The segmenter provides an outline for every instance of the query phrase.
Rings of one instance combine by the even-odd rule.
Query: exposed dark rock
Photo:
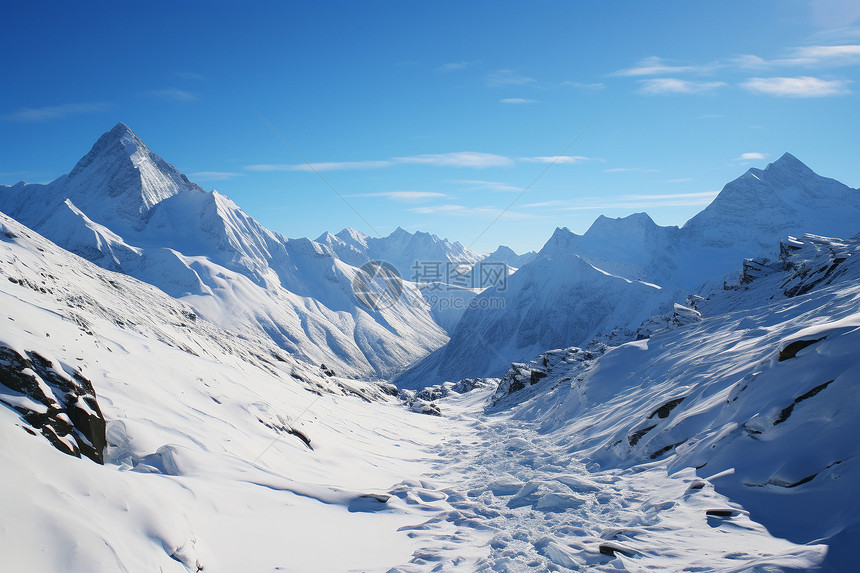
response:
[[[320,369],[323,375],[330,377],[334,377],[335,376],[335,372],[324,364],[320,364]]]
[[[535,369],[531,371],[530,378],[530,384],[534,385],[535,384],[548,375],[545,371]]]
[[[749,258],[744,260],[740,281],[741,285],[746,285],[774,270],[769,267],[770,260],[766,258],[760,257],[758,258]]]
[[[286,432],[297,437],[310,449],[313,450],[310,438],[308,437],[302,432],[293,428],[289,428]]]
[[[650,459],[655,459],[668,452],[674,449],[678,446],[684,443],[685,440],[681,440],[683,441],[672,444],[666,446],[654,452],[650,455]]]
[[[686,397],[682,397],[680,398],[674,399],[664,404],[657,409],[648,416],[649,419],[653,418],[655,415],[662,419],[667,418],[673,409],[677,407]]]
[[[384,382],[378,382],[378,387],[384,394],[397,397],[399,393],[399,389],[393,384],[388,383]]]
[[[823,390],[835,380],[831,380],[817,386],[800,396],[795,398],[794,402],[787,407],[783,409],[773,423],[774,426],[784,422],[789,418],[795,406],[799,403],[809,398],[813,397]]]
[[[34,352],[26,352],[24,357],[13,349],[0,344],[0,384],[42,406],[37,408],[35,404],[28,406],[26,400],[15,400],[13,395],[5,399],[0,396],[0,402],[17,411],[25,422],[42,433],[45,438],[60,451],[78,457],[82,454],[98,463],[104,463],[103,451],[106,444],[105,431],[105,421],[98,404],[92,383],[76,370],[70,375],[64,369],[56,367],[52,361]]]
[[[656,425],[652,425],[641,429],[632,434],[628,438],[628,442],[630,446],[634,446],[651,430],[656,427]]]
[[[310,438],[302,432],[292,427],[279,422],[273,422],[275,421],[268,422],[258,418],[259,422],[268,428],[280,433],[285,433],[299,438],[305,445],[308,449],[313,450]]]
[[[636,552],[617,543],[607,543],[599,545],[599,552],[602,554],[614,557],[617,553],[628,557],[632,557],[636,555]]]
[[[780,351],[778,358],[778,363],[795,357],[799,351],[826,338],[824,337],[812,340],[799,340],[792,342]]]

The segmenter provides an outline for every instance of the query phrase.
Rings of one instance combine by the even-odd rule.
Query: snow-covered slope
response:
[[[338,361],[344,373],[389,375],[444,343],[447,335],[435,322],[417,286],[402,283],[402,294],[390,308],[367,308],[356,299],[351,286],[360,271],[337,257],[329,247],[306,239],[290,240],[261,226],[226,197],[214,191],[207,194],[146,147],[124,124],[119,124],[101,138],[71,172],[47,185],[20,185],[0,187],[0,209],[69,250],[105,268],[132,275],[192,304],[201,316],[248,335],[265,334],[285,350],[313,363]]]
[[[594,337],[612,330],[615,326],[633,321],[637,324],[669,304],[669,295],[656,286],[615,276],[597,268],[570,250],[556,245],[557,249],[545,248],[537,259],[527,264],[509,277],[504,288],[489,288],[476,297],[457,325],[448,344],[430,355],[399,377],[396,382],[400,387],[417,388],[433,384],[440,380],[456,380],[464,377],[500,375],[512,361],[527,359],[543,349],[569,345],[572,339],[583,345]],[[556,244],[551,240],[548,247]]]
[[[691,487],[689,495],[713,488],[749,510],[749,516],[767,527],[771,533],[798,543],[824,542],[830,545],[824,571],[849,571],[855,567],[854,549],[860,539],[860,506],[856,493],[860,485],[859,447],[853,438],[860,429],[860,352],[860,235],[846,241],[808,235],[782,242],[782,258],[724,290],[715,291],[696,304],[704,319],[613,348],[585,351],[574,348],[549,352],[510,371],[498,390],[492,411],[509,411],[513,419],[534,422],[551,441],[578,444],[575,450],[601,468],[626,468],[652,463],[663,464],[670,473],[694,466],[701,477],[714,476]],[[713,527],[729,527],[741,513],[736,507],[723,517],[714,514]]]
[[[0,213],[0,455],[0,514],[16,522],[0,535],[0,569],[7,571],[225,571],[297,570],[308,571],[383,570],[408,560],[418,544],[397,528],[425,521],[427,510],[380,493],[423,470],[424,447],[440,437],[413,427],[427,417],[407,412],[386,394],[391,388],[342,378],[294,359],[265,337],[238,336],[198,317],[192,308],[150,285],[102,269],[62,249]],[[107,446],[94,441],[101,464],[67,455],[100,433]],[[88,412],[103,425],[85,433],[77,431],[79,412]]]
[[[61,249],[10,218],[0,215],[0,462],[0,514],[16,518],[0,537],[0,569],[12,571],[110,572],[115,571],[213,572],[252,571],[433,571],[704,570],[741,571],[815,567],[828,548],[820,544],[798,545],[773,536],[708,484],[702,490],[690,467],[668,475],[669,459],[594,464],[592,441],[574,439],[589,432],[579,420],[559,420],[529,407],[487,417],[482,408],[496,386],[482,381],[446,386],[439,402],[444,417],[413,414],[388,397],[391,386],[348,380],[293,359],[265,337],[238,336],[198,317],[190,306],[128,276],[104,270]],[[99,434],[98,423],[86,433],[63,433],[83,412],[104,422],[103,460],[73,457],[65,446]],[[828,281],[839,273],[816,273],[817,264],[799,268],[785,287],[793,292]],[[629,404],[623,401],[605,418],[635,424],[641,400],[634,387]],[[841,377],[813,397],[796,403],[785,427],[807,415],[802,409],[837,385]],[[568,407],[556,394],[541,393],[549,404]],[[601,441],[607,430],[599,418],[594,430]],[[519,392],[546,390],[543,381]],[[714,510],[731,513],[730,517],[707,517]],[[804,359],[810,347],[785,362]],[[30,364],[8,358],[25,355]]]

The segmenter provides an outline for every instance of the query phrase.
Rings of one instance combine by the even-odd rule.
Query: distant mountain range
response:
[[[807,232],[848,236],[860,230],[860,192],[818,175],[788,153],[763,170],[753,169],[726,185],[713,202],[682,227],[656,225],[645,212],[615,219],[600,216],[583,235],[558,228],[539,252],[519,255],[504,245],[488,256],[428,233],[398,229],[386,237],[372,237],[350,228],[311,239],[289,239],[265,228],[218,191],[206,192],[150,149],[122,122],[103,135],[69,173],[46,185],[20,183],[0,188],[0,210],[72,252],[108,269],[128,274],[190,304],[200,316],[237,332],[265,336],[299,359],[311,363],[337,363],[345,376],[397,377],[398,385],[416,387],[473,376],[500,376],[512,361],[524,360],[546,349],[580,344],[618,329],[632,330],[651,315],[665,311],[710,280],[720,282],[749,256],[775,257],[774,246],[782,236]],[[389,304],[368,306],[354,293],[354,285],[369,273],[361,267],[373,261],[385,261],[400,273],[396,295]]]
[[[582,236],[565,229],[557,229],[532,262],[523,265],[508,281],[506,290],[490,287],[477,296],[451,333],[451,341],[402,374],[396,383],[410,388],[467,377],[500,376],[511,362],[526,360],[542,350],[583,344],[616,328],[635,329],[647,315],[665,312],[711,278],[720,282],[730,272],[735,278],[744,258],[762,256],[776,259],[780,237],[809,233],[849,237],[860,231],[860,191],[816,174],[788,152],[763,170],[752,169],[726,185],[710,205],[681,227],[657,225],[645,212],[620,218],[599,217]]]

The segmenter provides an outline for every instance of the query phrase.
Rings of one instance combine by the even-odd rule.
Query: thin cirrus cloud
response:
[[[470,190],[488,190],[496,192],[518,192],[523,190],[524,188],[502,182],[482,180],[454,180],[449,183],[466,186],[470,188]]]
[[[653,168],[629,167],[617,167],[613,168],[604,169],[604,173],[655,173],[661,170]]]
[[[305,164],[254,164],[243,167],[248,171],[267,172],[286,171],[313,172],[378,169],[401,165],[421,165],[439,167],[470,168],[477,169],[508,167],[518,162],[560,164],[572,165],[588,161],[603,161],[602,159],[579,156],[546,156],[524,157],[515,159],[502,155],[479,152],[453,152],[440,154],[424,154],[396,157],[384,160],[347,161],[341,162],[317,162]]]
[[[659,57],[653,56],[641,60],[638,64],[633,67],[616,71],[610,75],[617,76],[623,76],[630,77],[656,75],[666,75],[688,73],[705,73],[714,70],[717,64],[693,66],[688,65],[684,66],[674,65],[669,64]]]
[[[188,174],[191,179],[198,181],[216,181],[233,179],[234,178],[244,176],[245,173],[217,171],[199,171],[197,172],[193,172]]]
[[[370,160],[366,161],[324,162],[316,162],[304,164],[257,164],[245,166],[244,170],[262,172],[287,171],[314,172],[330,171],[353,170],[375,169],[388,167],[394,164],[394,161],[382,160]]]
[[[3,120],[26,123],[36,123],[65,118],[72,116],[103,112],[110,108],[110,104],[106,103],[69,103],[60,105],[39,107],[35,108],[29,107],[20,108],[13,112],[2,116]]]
[[[793,66],[846,66],[860,63],[860,45],[821,45],[793,48],[787,57],[769,60],[755,55],[746,54],[733,59],[731,62],[742,68],[753,69]]]
[[[395,162],[405,164],[429,165],[433,166],[452,167],[468,167],[473,168],[502,167],[513,164],[513,160],[508,157],[496,154],[477,152],[452,152],[454,153],[434,154],[424,154],[393,158]]]
[[[453,152],[441,154],[423,154],[391,158],[387,160],[350,161],[342,162],[321,162],[305,164],[258,164],[246,166],[245,170],[256,171],[327,171],[377,169],[405,164],[450,167],[476,168],[501,167],[510,166],[513,162],[510,158],[496,154],[476,152]]]
[[[445,204],[441,205],[417,207],[409,209],[412,213],[428,215],[446,215],[490,218],[494,217],[511,220],[534,219],[540,218],[540,215],[509,211],[489,206],[471,207],[458,204]]]
[[[178,71],[173,74],[177,78],[185,80],[204,81],[206,80],[205,76],[198,73],[185,71]]]
[[[652,79],[641,80],[641,86],[638,92],[647,95],[684,94],[693,94],[710,92],[727,85],[726,83],[719,81],[694,81],[675,78],[654,78]]]
[[[735,161],[748,161],[763,160],[767,158],[767,154],[759,152],[746,152],[737,157]]]
[[[581,82],[569,81],[563,81],[560,85],[567,87],[572,87],[580,90],[587,91],[595,91],[605,89],[605,84],[600,82],[585,83]]]
[[[805,98],[838,96],[851,94],[846,80],[825,80],[821,78],[806,76],[798,77],[753,77],[740,84],[742,88],[753,93],[781,97]]]
[[[446,63],[438,67],[437,70],[440,72],[450,72],[465,69],[472,66],[480,63],[480,61],[460,61],[458,62],[452,62]]]
[[[152,90],[146,93],[150,96],[167,101],[178,102],[188,102],[195,101],[199,98],[197,95],[191,92],[177,88],[172,87],[158,90]]]
[[[560,211],[580,211],[610,209],[646,209],[661,206],[667,207],[676,206],[695,206],[708,204],[716,197],[719,191],[707,191],[703,192],[667,194],[653,194],[625,195],[610,199],[599,197],[586,197],[573,201],[563,201],[559,200],[528,204],[523,207],[527,208],[550,208]]]
[[[350,197],[360,197],[383,198],[400,202],[417,202],[449,196],[443,193],[422,191],[391,191],[389,192],[380,192],[356,194],[347,195]]]
[[[589,161],[602,161],[601,159],[582,156],[563,156],[546,156],[524,157],[519,160],[523,162],[534,163],[565,164],[578,164]]]
[[[538,100],[533,99],[529,98],[505,98],[500,100],[500,103],[507,104],[524,104],[537,103]]]
[[[535,79],[531,77],[523,75],[513,70],[506,69],[502,69],[487,75],[485,79],[487,84],[492,87],[499,87],[522,86],[536,83]]]

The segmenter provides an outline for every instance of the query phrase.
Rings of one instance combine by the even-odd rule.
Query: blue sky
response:
[[[389,234],[396,226],[432,232],[486,253],[505,243],[520,252],[539,248],[558,225],[582,233],[599,214],[616,217],[645,210],[660,224],[681,224],[705,206],[726,182],[789,151],[820,173],[860,187],[857,137],[860,130],[860,5],[854,1],[588,2],[221,2],[78,4],[6,3],[0,46],[0,183],[45,182],[69,171],[102,133],[120,121],[127,123],[151,148],[207,189],[219,189],[268,227],[289,237],[312,236],[350,226],[369,234]]]

